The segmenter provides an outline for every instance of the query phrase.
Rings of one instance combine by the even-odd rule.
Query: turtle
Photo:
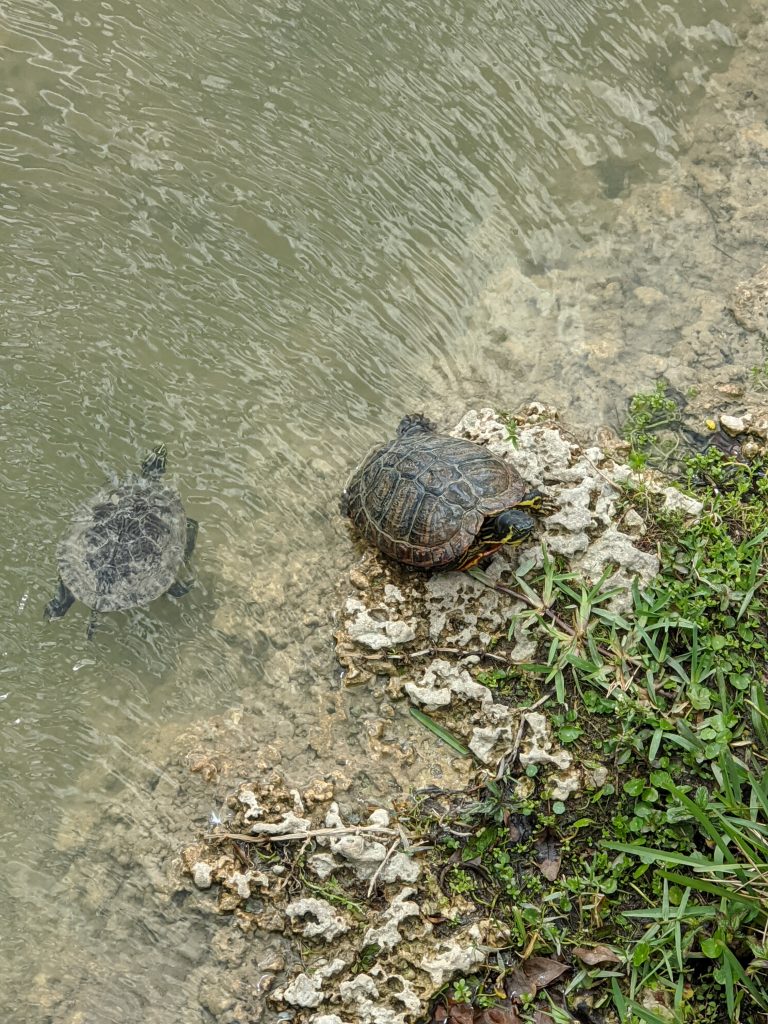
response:
[[[44,619],[49,620],[63,617],[76,598],[93,610],[88,635],[92,636],[97,612],[121,611],[151,602],[165,592],[179,598],[188,592],[192,584],[178,579],[179,571],[194,549],[199,524],[186,516],[180,496],[176,489],[163,481],[167,458],[166,444],[158,444],[143,460],[139,474],[132,473],[95,494],[78,508],[58,548],[58,584],[56,592],[44,609]]]
[[[341,513],[350,518],[359,532],[389,558],[415,568],[433,570],[466,570],[482,562],[503,546],[514,546],[525,540],[536,526],[531,512],[542,512],[545,498],[539,490],[529,489],[514,468],[505,460],[475,442],[438,433],[435,425],[420,413],[402,419],[395,439],[373,449],[352,475],[341,497]]]

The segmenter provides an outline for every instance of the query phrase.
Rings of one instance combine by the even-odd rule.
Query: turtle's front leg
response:
[[[46,606],[44,612],[44,618],[47,620],[55,619],[64,616],[69,608],[75,600],[74,596],[61,580],[59,579],[56,593]]]

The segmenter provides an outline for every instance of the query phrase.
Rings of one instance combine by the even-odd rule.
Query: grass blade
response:
[[[423,726],[433,733],[439,739],[462,757],[468,757],[473,756],[470,750],[457,738],[453,734],[433,720],[432,718],[420,710],[412,707],[410,711],[411,716]]]

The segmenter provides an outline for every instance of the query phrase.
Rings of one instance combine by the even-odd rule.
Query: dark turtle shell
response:
[[[434,433],[431,424],[419,417],[410,417],[403,421],[397,439],[372,450],[351,478],[342,498],[342,512],[349,516],[362,535],[389,557],[410,566],[433,569],[461,567],[487,520],[519,505],[527,487],[512,466],[486,448],[467,440]]]
[[[167,591],[174,583],[185,554],[187,522],[180,496],[174,488],[153,477],[132,475],[112,488],[105,488],[82,505],[74,515],[70,530],[59,546],[58,563],[61,580],[77,599],[96,611],[118,611],[148,603]]]

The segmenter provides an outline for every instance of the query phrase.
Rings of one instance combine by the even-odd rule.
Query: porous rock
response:
[[[318,967],[311,976],[305,973],[298,974],[285,988],[274,993],[275,1000],[281,1001],[297,1007],[314,1008],[320,1005],[324,998],[323,986],[326,981],[346,968],[348,963],[338,956],[329,963],[325,963]]]
[[[330,942],[350,930],[350,925],[341,913],[335,910],[327,901],[315,898],[304,898],[289,903],[285,909],[285,913],[294,924],[294,929],[306,937],[311,938],[319,937],[326,942]],[[300,920],[304,923],[299,925]]]
[[[561,747],[556,749],[549,724],[545,716],[538,712],[530,712],[523,715],[528,731],[522,741],[519,756],[520,763],[525,767],[534,764],[554,764],[557,768],[564,770],[570,768],[573,759],[570,753]]]
[[[493,703],[488,688],[475,682],[467,670],[444,659],[439,658],[433,660],[427,668],[419,681],[405,683],[405,690],[414,702],[432,710],[449,705],[454,697],[461,697],[477,700],[483,703]]]
[[[768,336],[768,263],[761,268],[750,278],[742,281],[735,287],[729,304],[735,318],[739,324],[749,331],[757,331]]]
[[[374,618],[360,599],[348,598],[345,609],[347,617],[346,629],[349,636],[353,641],[375,651],[407,643],[414,639],[416,631],[414,626],[399,619]]]
[[[404,888],[399,892],[385,909],[381,923],[367,930],[364,940],[365,944],[377,944],[384,950],[391,950],[402,941],[402,937],[399,926],[409,918],[418,918],[420,914],[419,905],[409,898],[416,895],[416,890],[411,888]]]
[[[480,947],[481,936],[477,925],[472,925],[462,942],[451,940],[440,942],[435,953],[424,958],[420,967],[429,974],[432,983],[436,989],[441,987],[444,983],[457,974],[467,974],[485,960],[485,953]]]

